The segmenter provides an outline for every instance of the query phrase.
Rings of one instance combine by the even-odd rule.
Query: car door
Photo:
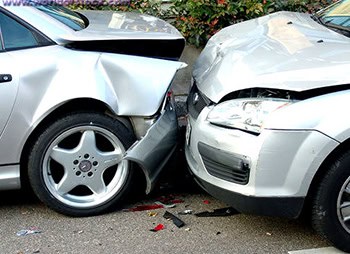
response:
[[[26,52],[31,49],[50,45],[54,44],[49,39],[25,22],[4,9],[0,7],[0,85],[0,138],[6,126],[6,124],[10,116],[16,99],[16,95],[20,85],[20,81],[21,72],[24,71],[20,66],[24,67],[23,62],[29,69],[31,62],[26,57]]]
[[[12,110],[15,100],[18,88],[18,83],[17,72],[13,58],[6,52],[4,50],[3,40],[2,33],[2,26],[0,23],[0,137],[5,127]]]

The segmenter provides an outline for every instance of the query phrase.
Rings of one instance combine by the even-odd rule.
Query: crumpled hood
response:
[[[69,35],[71,37],[66,39],[75,41],[86,40],[92,40],[121,39],[179,39],[183,37],[172,25],[158,18],[143,14],[135,13],[118,12],[108,11],[78,11],[89,19],[89,24],[87,28]]]
[[[193,75],[199,89],[212,101],[217,102],[226,95],[234,91],[250,88],[275,88],[296,91],[301,91],[330,86],[350,83],[348,72],[350,68],[350,39],[327,28],[311,19],[310,15],[306,14],[287,12],[280,12],[245,22],[225,28],[212,37],[196,62],[194,68]]]

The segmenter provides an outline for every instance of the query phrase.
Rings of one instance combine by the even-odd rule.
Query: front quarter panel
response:
[[[106,104],[115,115],[128,115],[149,116],[157,112],[164,98],[166,92],[175,73],[183,63],[114,54],[107,54],[95,52],[74,51],[58,46],[51,46],[42,48],[14,51],[10,53],[17,62],[20,79],[18,98],[14,106],[13,112],[4,131],[0,144],[0,162],[5,163],[18,163],[24,145],[30,134],[43,119],[60,106],[74,99],[88,98],[97,100]]]
[[[161,105],[161,104],[173,78],[177,70],[185,66],[184,63],[179,62],[139,57],[110,54],[105,53],[101,55],[97,65],[98,72],[102,73],[104,82],[111,86],[118,103],[118,108],[116,114],[121,115],[148,116],[154,115]]]

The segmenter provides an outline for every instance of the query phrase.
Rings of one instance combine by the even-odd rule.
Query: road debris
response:
[[[185,210],[181,212],[178,212],[179,215],[188,215],[193,213],[193,210]]]
[[[153,232],[157,232],[166,228],[165,227],[163,224],[158,224],[158,225],[149,231]]]
[[[124,212],[132,212],[141,211],[154,210],[164,208],[168,209],[169,208],[173,208],[177,205],[175,204],[183,203],[184,201],[180,199],[175,199],[175,197],[174,196],[170,196],[168,197],[161,197],[153,204],[139,205],[135,207],[127,209],[123,209]]]
[[[155,217],[159,214],[156,212],[150,211],[152,212],[149,212],[147,213],[149,217]]]
[[[43,232],[36,227],[31,227],[28,229],[21,230],[16,233],[17,236],[24,236],[32,234],[36,234],[41,233]]]
[[[166,211],[164,215],[162,216],[165,218],[169,220],[172,220],[175,225],[179,228],[183,227],[186,224],[183,221],[171,213],[167,211]]]
[[[84,230],[74,230],[73,233],[76,234],[80,234],[84,233]]]
[[[165,204],[159,201],[156,201],[155,204],[163,206],[164,208],[168,208],[167,209],[176,207],[176,204]]]
[[[208,200],[204,200],[203,203],[206,204],[210,204],[210,201]]]
[[[203,212],[196,213],[195,216],[200,217],[219,217],[230,216],[236,214],[238,214],[238,211],[231,207],[226,207],[228,208],[224,208],[216,209],[212,212],[205,211]]]

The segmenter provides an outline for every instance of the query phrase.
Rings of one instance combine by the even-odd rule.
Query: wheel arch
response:
[[[349,138],[343,142],[336,147],[325,159],[320,166],[313,178],[309,187],[306,199],[306,204],[303,205],[308,207],[309,203],[310,205],[310,200],[314,195],[318,185],[322,179],[328,171],[331,164],[345,152],[349,150],[350,150],[350,138]]]
[[[95,99],[87,98],[77,98],[69,101],[61,105],[55,109],[41,120],[38,124],[32,131],[28,137],[23,147],[20,158],[20,176],[21,186],[25,188],[29,188],[27,169],[28,160],[28,156],[31,149],[35,141],[46,127],[56,119],[63,116],[69,112],[86,111],[91,111],[98,112],[110,115],[117,119],[128,128],[134,131],[133,126],[129,118],[127,117],[116,116],[108,105],[101,101]],[[142,181],[146,184],[146,177],[143,171],[136,162],[130,162],[134,164],[134,168],[138,171],[137,172],[138,177],[142,177]]]

